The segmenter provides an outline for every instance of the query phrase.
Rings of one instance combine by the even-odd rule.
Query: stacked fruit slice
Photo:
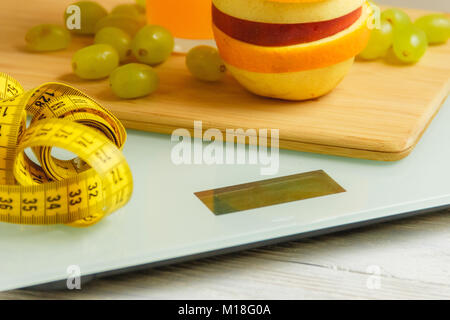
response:
[[[219,51],[229,70],[238,81],[250,91],[263,96],[291,100],[302,100],[315,98],[323,95],[335,88],[348,72],[356,55],[364,49],[370,36],[370,32],[367,22],[370,15],[370,8],[363,0],[213,0],[213,28]]]

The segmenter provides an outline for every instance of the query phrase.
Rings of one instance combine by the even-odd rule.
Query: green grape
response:
[[[367,46],[359,55],[360,58],[367,60],[373,60],[385,56],[388,50],[392,46],[393,40],[393,36],[394,34],[392,25],[386,20],[381,20],[381,24],[380,29],[376,29],[372,30],[371,36],[369,42]]]
[[[72,59],[72,67],[74,72],[82,79],[100,79],[109,76],[114,69],[118,67],[119,63],[119,56],[116,50],[112,46],[105,44],[96,44],[81,49],[76,52],[75,53]]]
[[[47,24],[43,24],[34,27],[29,30],[26,35],[25,38],[27,44],[27,48],[32,51],[53,51],[65,49],[69,46],[71,39],[70,33],[66,29],[62,27],[57,25]]]
[[[144,8],[146,8],[146,0],[136,0],[136,3],[140,6]]]
[[[135,19],[140,22],[142,26],[146,24],[145,8],[142,7],[136,4],[123,4],[117,6],[112,10],[111,14],[114,15],[122,15],[129,16]]]
[[[415,21],[415,25],[421,29],[426,33],[428,40],[429,44],[441,44],[446,43],[450,36],[450,19],[443,14],[429,14],[431,15],[426,15],[422,17]]]
[[[153,68],[144,64],[130,63],[114,70],[110,77],[110,85],[114,93],[119,97],[125,99],[131,99],[149,95],[157,89],[159,82],[159,77]]]
[[[95,27],[96,32],[106,27],[115,27],[121,29],[127,33],[132,37],[145,25],[145,21],[136,18],[128,15],[117,14],[113,14],[105,17],[98,22]]]
[[[188,69],[194,77],[200,80],[205,81],[212,82],[221,80],[226,72],[226,68],[222,60],[219,55],[218,50],[212,47],[203,45],[192,48],[188,53],[186,57],[186,64]]]
[[[111,12],[111,14],[117,14],[128,15],[137,17],[145,14],[145,8],[137,4],[123,4],[115,6]]]
[[[92,1],[80,1],[72,4],[79,7],[80,11],[80,29],[73,29],[73,32],[79,34],[84,34],[88,35],[90,34],[94,34],[96,30],[95,27],[98,21],[107,16],[107,10],[97,3]],[[64,16],[65,25],[69,25],[72,20],[72,16],[74,17],[73,21],[76,21],[74,14],[75,13],[69,14],[66,9]]]
[[[387,20],[395,28],[405,27],[411,24],[412,24],[410,17],[403,11],[399,9],[391,8],[393,9],[388,9],[382,12],[381,15],[381,19],[383,20]]]
[[[155,25],[149,25],[142,28],[136,35],[132,42],[132,49],[135,56],[138,60],[140,62],[151,65],[156,65],[165,61],[169,58],[174,48],[174,39],[171,33],[163,27]]]
[[[112,46],[116,50],[119,55],[120,61],[123,61],[130,57],[132,53],[131,46],[131,38],[126,32],[121,29],[113,27],[105,27],[96,34],[94,42],[97,44],[107,44]]]
[[[405,63],[414,63],[419,61],[425,53],[428,47],[427,37],[424,31],[413,25],[395,31],[394,35],[393,46],[393,50],[397,58],[401,61]]]

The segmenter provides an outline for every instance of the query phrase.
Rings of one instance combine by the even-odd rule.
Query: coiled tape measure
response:
[[[90,226],[127,203],[131,196],[133,188],[132,176],[128,165],[121,151],[126,139],[126,131],[118,119],[107,110],[78,90],[67,85],[59,83],[46,83],[35,89],[25,92],[17,81],[6,74],[0,73],[0,222],[41,225],[50,224],[66,224],[77,227]],[[53,147],[63,148],[79,156],[71,160],[62,160],[54,158],[51,153]],[[23,151],[28,148],[32,150],[40,165],[31,160]],[[27,112],[32,118],[28,129],[26,125]]]

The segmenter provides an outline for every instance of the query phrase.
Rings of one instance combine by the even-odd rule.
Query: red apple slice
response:
[[[361,17],[362,11],[361,7],[341,17],[330,20],[317,22],[290,24],[264,23],[245,20],[233,17],[222,12],[213,5],[212,9],[214,25],[224,33],[233,38],[247,43],[261,46],[276,47],[294,45],[316,41],[332,36],[346,29],[355,23]]]

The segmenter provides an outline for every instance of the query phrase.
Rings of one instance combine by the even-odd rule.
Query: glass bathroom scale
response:
[[[76,266],[85,279],[169,264],[286,241],[309,237],[434,211],[450,207],[450,99],[447,100],[412,154],[403,160],[395,162],[379,162],[280,150],[278,172],[272,176],[260,175],[262,165],[247,164],[243,165],[175,165],[171,159],[171,153],[175,143],[170,136],[133,131],[129,131],[129,137],[124,152],[134,175],[134,194],[128,205],[91,228],[79,229],[63,226],[31,226],[0,224],[0,291],[52,283],[65,283],[72,266]],[[245,201],[253,191],[252,201]]]

